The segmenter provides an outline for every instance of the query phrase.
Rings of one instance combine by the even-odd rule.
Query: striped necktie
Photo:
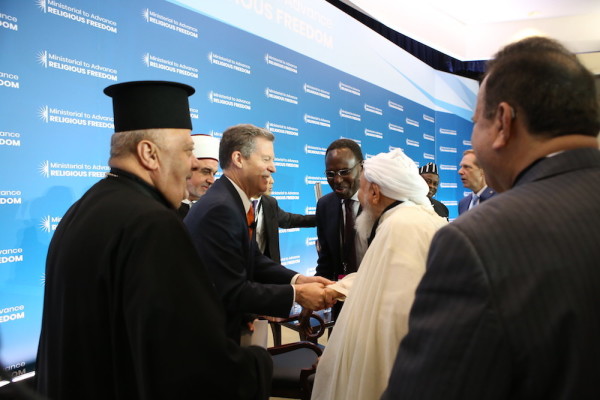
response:
[[[247,213],[247,220],[248,230],[249,240],[251,241],[252,239],[255,227],[255,212],[253,204],[249,209]]]
[[[478,205],[479,201],[480,200],[478,195],[474,193],[472,194],[472,198],[469,209],[470,209]]]

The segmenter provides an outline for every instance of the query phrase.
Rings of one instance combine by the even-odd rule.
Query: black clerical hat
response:
[[[112,85],[104,89],[104,93],[113,98],[113,105],[115,132],[119,132],[144,129],[171,128],[192,129],[188,98],[196,90],[190,86],[180,83],[164,81],[134,81]]]

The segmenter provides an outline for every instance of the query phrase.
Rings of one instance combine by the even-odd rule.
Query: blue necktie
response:
[[[477,194],[473,193],[472,198],[469,209],[470,209],[478,205],[479,201],[479,196]]]

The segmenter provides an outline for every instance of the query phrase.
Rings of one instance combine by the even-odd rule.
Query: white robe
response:
[[[436,214],[431,206],[422,206],[406,201],[385,213],[381,218],[375,238],[369,247],[355,276],[343,308],[324,352],[319,362],[311,400],[343,400],[358,399],[362,400],[379,399],[387,384],[400,342],[408,331],[408,315],[413,302],[416,288],[424,273],[429,245],[436,231],[446,224],[446,220]]]

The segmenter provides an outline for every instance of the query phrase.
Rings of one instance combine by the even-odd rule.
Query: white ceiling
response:
[[[398,0],[340,0],[384,24],[390,28],[462,61],[490,59],[500,47],[527,36],[538,35],[552,37],[559,40],[575,53],[598,53],[585,55],[589,68],[596,73],[600,73],[600,0]]]

